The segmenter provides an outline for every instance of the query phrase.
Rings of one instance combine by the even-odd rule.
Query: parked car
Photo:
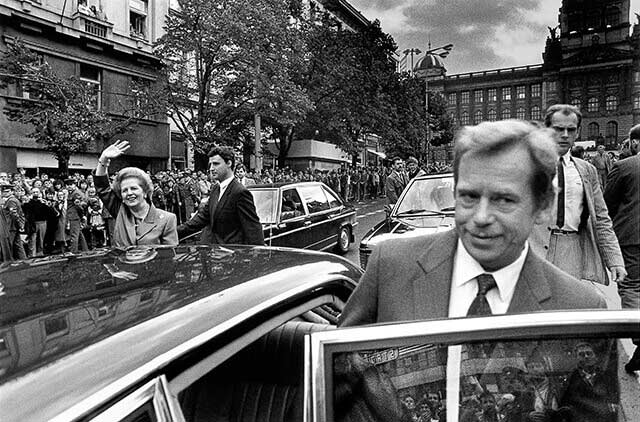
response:
[[[386,239],[398,237],[417,236],[427,233],[447,230],[454,226],[454,184],[452,172],[443,174],[429,175],[417,177],[411,180],[392,209],[387,213],[386,218],[373,226],[363,237],[360,243],[359,254],[361,267],[365,269],[373,247],[381,241]]]
[[[94,420],[111,422],[126,421],[247,420],[237,415],[256,415],[256,420],[274,420],[275,415],[288,415],[287,420],[302,420],[303,341],[306,332],[333,328],[344,304],[362,274],[360,269],[341,257],[320,252],[263,247],[180,246],[176,247],[136,247],[39,258],[0,265],[0,410],[2,422]]]
[[[296,183],[283,183],[252,185],[247,187],[253,195],[258,215],[263,226],[266,245],[291,247],[318,250],[325,250],[333,248],[337,253],[343,254],[347,252],[354,241],[354,228],[357,224],[355,209],[343,201],[340,196],[322,182],[300,182]]]
[[[640,385],[635,375],[626,373],[623,367],[634,347],[630,339],[640,337],[640,310],[615,311],[591,310],[464,318],[367,326],[311,333],[305,359],[308,364],[306,383],[310,390],[305,395],[309,422],[336,422],[362,420],[415,420],[460,422],[469,421],[565,421],[586,422],[605,421],[628,422],[640,420]]]

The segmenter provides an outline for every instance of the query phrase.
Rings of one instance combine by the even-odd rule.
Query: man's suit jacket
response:
[[[199,208],[197,214],[187,222],[178,227],[178,233],[180,238],[196,232],[203,229],[201,241],[205,243],[224,244],[243,244],[264,245],[263,229],[256,212],[252,195],[234,176],[219,201],[220,184],[215,184],[212,188],[207,205]]]
[[[407,184],[404,175],[394,170],[386,179],[386,193],[389,204],[395,204]]]
[[[608,175],[604,197],[610,215],[613,221],[613,227],[618,239],[620,245],[640,245],[640,155],[636,155],[619,161],[614,164],[611,171]]]
[[[624,266],[623,260],[617,238],[613,230],[607,207],[605,203],[595,167],[586,161],[573,157],[574,163],[582,181],[584,192],[583,201],[584,207],[582,220],[579,229],[580,242],[582,251],[582,274],[581,279],[598,282],[604,284],[608,284],[608,276],[605,269],[614,266]],[[539,255],[545,257],[550,243],[551,229],[555,224],[556,215],[549,214],[548,220],[535,225],[529,240],[532,248]]]
[[[380,243],[369,259],[366,271],[355,291],[351,296],[340,318],[340,326],[349,326],[383,322],[447,318],[449,314],[449,303],[454,257],[458,239],[455,229],[450,231],[412,238],[393,239]],[[553,310],[606,308],[606,301],[589,283],[575,279],[541,258],[529,250],[507,313],[518,313]]]

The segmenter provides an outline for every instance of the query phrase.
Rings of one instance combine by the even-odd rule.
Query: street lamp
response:
[[[430,129],[429,114],[428,107],[429,109],[428,72],[428,68],[424,68],[425,86],[425,115],[427,119],[427,128],[426,151],[426,157],[425,164],[428,170],[429,157],[430,153],[431,130]],[[435,48],[431,48],[431,43],[429,43],[429,47],[425,54],[425,58],[422,60],[426,60],[430,56],[438,56],[441,58],[446,58],[449,54],[453,48],[453,44],[448,44]]]
[[[421,50],[411,48],[413,49],[407,49],[403,51],[404,56],[405,54],[405,60],[407,56],[407,55],[411,53],[410,72],[411,76],[415,75],[414,74],[414,62],[413,57],[414,59],[414,54],[417,55],[421,54],[422,52]]]

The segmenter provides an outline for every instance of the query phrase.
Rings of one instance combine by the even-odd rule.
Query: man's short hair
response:
[[[247,171],[245,166],[243,165],[245,164],[239,163],[238,163],[235,168],[236,171],[240,169],[244,170],[245,172]]]
[[[545,116],[544,121],[546,127],[551,127],[551,119],[554,114],[558,112],[565,115],[569,116],[574,113],[577,117],[577,127],[579,128],[581,124],[582,119],[582,115],[579,108],[575,106],[567,104],[556,104],[549,107],[546,112]]]
[[[411,156],[407,158],[406,163],[411,163],[418,164],[418,160],[415,157]]]
[[[136,167],[125,167],[118,172],[112,183],[112,189],[116,195],[120,197],[121,193],[121,185],[123,181],[128,178],[134,178],[138,179],[141,187],[145,194],[145,198],[149,203],[152,198],[154,188],[153,183],[149,175],[144,171]]]
[[[231,168],[234,169],[235,167],[235,155],[232,149],[227,147],[216,146],[211,149],[208,154],[208,157],[212,157],[218,155],[226,162],[231,162]]]
[[[398,161],[402,161],[402,158],[400,156],[396,156],[392,158],[392,163],[394,164]]]
[[[545,209],[552,203],[555,193],[553,181],[556,174],[556,166],[558,159],[557,150],[552,131],[548,129],[540,129],[526,121],[512,119],[493,122],[484,122],[474,126],[465,126],[459,133],[456,140],[454,150],[454,183],[457,184],[461,159],[467,153],[494,155],[521,146],[525,148],[529,154],[533,171],[531,185],[534,201],[538,209]]]
[[[637,124],[630,129],[629,134],[629,139],[632,140],[640,140],[640,124]]]

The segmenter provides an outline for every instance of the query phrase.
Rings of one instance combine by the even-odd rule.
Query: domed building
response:
[[[640,16],[630,32],[630,0],[596,0],[589,2],[562,0],[557,26],[549,29],[542,63],[524,66],[448,75],[438,56],[428,55],[417,62],[413,70],[418,77],[427,77],[429,91],[440,91],[448,101],[448,109],[460,126],[511,118],[542,121],[547,106],[558,103],[568,103],[578,106],[583,114],[581,140],[602,144],[608,149],[617,149],[633,125],[640,123]],[[431,159],[447,159],[451,152],[434,150]]]

